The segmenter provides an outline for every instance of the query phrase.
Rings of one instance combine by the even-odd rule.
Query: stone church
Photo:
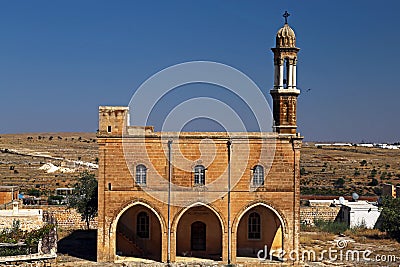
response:
[[[99,178],[97,260],[101,262],[113,262],[131,257],[166,262],[184,261],[186,257],[209,259],[231,264],[251,258],[257,259],[258,252],[266,247],[269,253],[278,256],[274,251],[283,250],[287,252],[299,249],[300,208],[299,163],[302,138],[296,130],[296,113],[297,99],[300,93],[296,86],[297,49],[295,34],[287,22],[276,34],[276,46],[272,48],[274,68],[274,85],[270,92],[272,96],[274,125],[270,132],[250,132],[229,134],[225,132],[185,132],[175,133],[157,132],[150,126],[129,126],[129,107],[99,106],[99,129],[98,133],[99,155]],[[201,147],[205,138],[212,141],[213,157],[209,156]],[[274,150],[273,155],[266,153]]]

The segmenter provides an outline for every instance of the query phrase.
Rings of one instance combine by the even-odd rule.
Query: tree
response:
[[[389,196],[382,199],[382,204],[383,208],[380,217],[381,221],[382,219],[382,223],[380,226],[380,230],[385,231],[389,234],[388,235],[399,240],[400,240],[400,223],[399,225],[400,217],[400,198],[393,198]]]
[[[73,193],[69,198],[69,208],[75,208],[81,215],[82,221],[85,221],[88,229],[90,228],[90,222],[93,218],[97,216],[98,206],[98,183],[94,175],[86,171],[80,175],[78,182],[75,185]]]
[[[367,184],[370,186],[377,186],[379,183],[377,179],[373,178],[372,178],[371,182]]]
[[[345,184],[345,180],[343,178],[339,178],[334,182],[334,186],[337,188],[343,188],[344,184]]]

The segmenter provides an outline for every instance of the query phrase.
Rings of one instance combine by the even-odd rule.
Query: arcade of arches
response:
[[[176,236],[176,256],[181,257],[194,257],[221,261],[223,256],[223,222],[214,210],[205,205],[199,204],[182,211],[180,215],[177,219],[175,230]],[[148,259],[158,261],[162,261],[162,226],[154,211],[139,203],[127,209],[118,219],[116,230],[116,255],[121,256]],[[236,253],[237,257],[257,257],[257,252],[266,246],[270,249],[274,250],[283,249],[282,245],[283,238],[282,225],[280,219],[272,210],[264,205],[259,204],[244,212],[238,216],[236,230]]]

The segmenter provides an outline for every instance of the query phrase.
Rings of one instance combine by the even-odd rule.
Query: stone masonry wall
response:
[[[51,214],[56,218],[58,227],[68,229],[86,229],[86,222],[81,220],[81,215],[74,209],[68,209],[65,207],[48,207],[45,211]],[[97,227],[97,218],[94,218],[90,223],[90,228],[92,229],[96,229]]]
[[[0,214],[0,229],[4,229],[8,228],[9,229],[13,227],[13,223],[14,221],[18,221],[21,230],[28,231],[35,230],[43,226],[42,216],[41,215],[33,216],[1,216]]]
[[[309,225],[313,225],[315,219],[320,219],[330,221],[334,221],[336,217],[337,217],[340,210],[340,207],[331,207],[322,206],[318,206],[314,207],[301,207],[300,210],[300,222]]]
[[[86,229],[86,224],[85,222],[81,220],[81,215],[74,209],[69,209],[65,206],[35,206],[36,209],[36,207],[42,209],[45,215],[47,213],[52,215],[56,218],[58,227],[66,229]],[[97,218],[94,218],[90,223],[90,228],[92,229],[96,229],[97,227]]]

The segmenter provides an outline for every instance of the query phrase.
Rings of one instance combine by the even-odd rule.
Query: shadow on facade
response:
[[[97,239],[97,230],[75,230],[69,235],[58,241],[57,245],[58,247],[58,253],[64,254],[75,257],[83,259],[92,261],[96,261]]]

